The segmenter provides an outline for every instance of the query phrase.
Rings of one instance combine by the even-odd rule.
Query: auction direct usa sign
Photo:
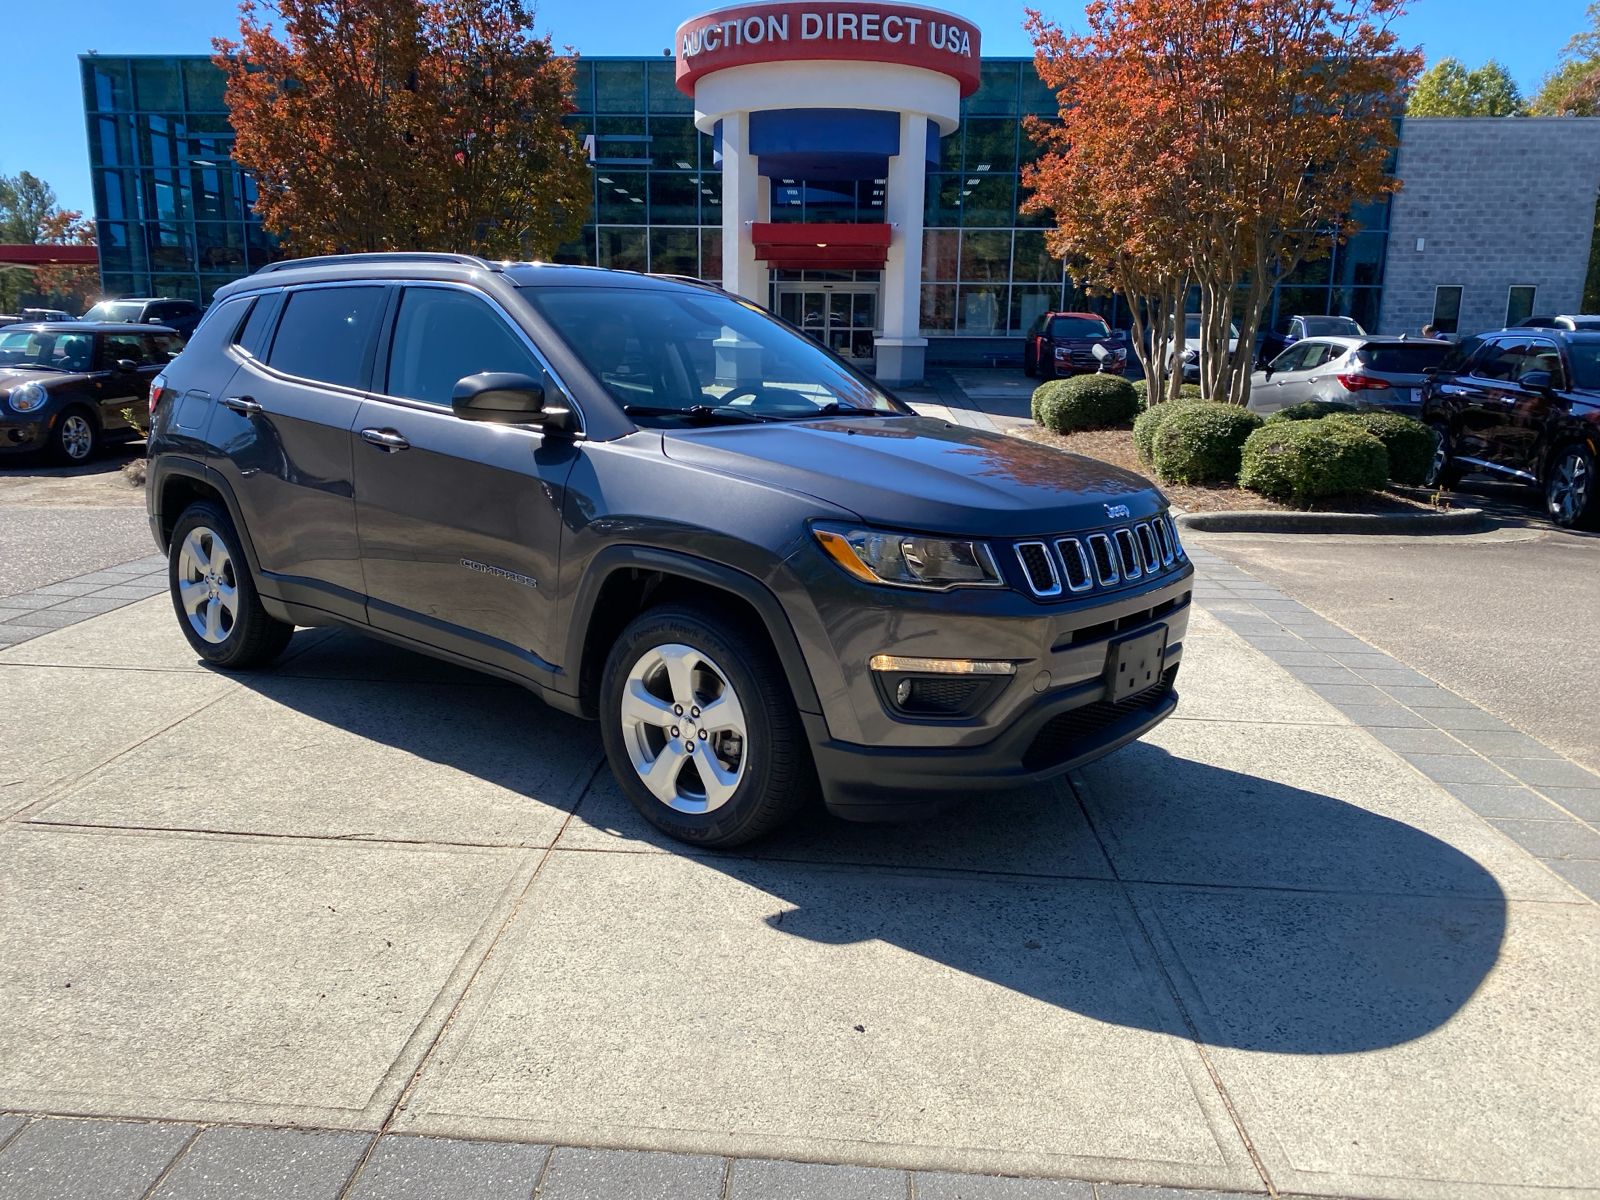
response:
[[[980,30],[972,22],[941,10],[899,3],[868,7],[782,2],[740,5],[714,11],[685,21],[676,32],[676,81],[679,89],[692,96],[695,81],[705,74],[733,66],[800,60],[843,60],[893,63],[919,67],[950,75],[960,83],[962,97],[972,94],[980,84]]]

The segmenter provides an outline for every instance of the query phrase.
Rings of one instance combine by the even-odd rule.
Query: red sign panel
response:
[[[752,223],[752,238],[757,258],[766,261],[771,269],[839,269],[882,270],[886,265],[892,229],[886,224],[772,223]]]
[[[980,75],[980,33],[972,22],[941,10],[897,3],[871,8],[800,2],[746,4],[717,10],[684,22],[676,32],[676,86],[693,96],[695,81],[705,74],[729,67],[761,63],[812,60],[846,60],[904,64],[948,74],[959,82],[963,98],[978,90]]]

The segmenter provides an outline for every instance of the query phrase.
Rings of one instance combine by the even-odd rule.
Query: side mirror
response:
[[[1268,364],[1264,367],[1264,377],[1266,380],[1270,380],[1274,372],[1272,365]]]
[[[1436,366],[1427,366],[1422,369],[1421,373],[1425,375],[1431,375],[1437,372],[1439,368]]]
[[[1518,380],[1519,385],[1525,389],[1533,391],[1546,392],[1553,390],[1554,380],[1552,373],[1546,370],[1535,370],[1524,373]]]
[[[545,410],[544,405],[544,389],[540,382],[525,374],[504,372],[485,372],[461,378],[452,391],[452,406],[455,414],[462,419],[503,424],[543,424],[560,414],[564,416],[567,410]]]
[[[117,370],[121,372],[128,373],[136,372],[140,365],[132,359],[123,358],[115,361],[114,365]]]

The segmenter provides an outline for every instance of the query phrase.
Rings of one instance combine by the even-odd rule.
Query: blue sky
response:
[[[237,0],[52,0],[48,4],[7,0],[4,28],[11,50],[0,78],[0,172],[12,175],[23,168],[51,182],[66,207],[93,210],[76,56],[91,48],[103,53],[208,53],[212,35],[237,35]],[[1472,66],[1498,56],[1528,93],[1554,64],[1565,39],[1584,25],[1587,0],[1541,0],[1535,5],[1496,0],[1414,0],[1396,27],[1408,44],[1422,44],[1430,61],[1451,54]],[[558,46],[570,45],[587,54],[660,54],[681,17],[716,6],[713,0],[666,6],[655,0],[547,0],[538,9],[539,27],[550,32]],[[941,6],[959,11],[980,24],[987,54],[1024,54],[1032,52],[1021,30],[1023,0],[945,0]],[[1068,26],[1082,18],[1082,0],[1029,0]]]

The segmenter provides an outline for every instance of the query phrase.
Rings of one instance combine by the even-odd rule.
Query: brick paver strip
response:
[[[1600,777],[1421,674],[1299,605],[1213,553],[1194,546],[1189,553],[1197,569],[1195,601],[1255,648],[1262,650],[1421,772],[1592,900],[1600,899]],[[1299,656],[1319,652],[1338,665],[1337,670]]]
[[[0,648],[25,641],[165,592],[167,586],[165,558],[157,553],[118,566],[102,569],[28,591],[0,597]]]
[[[178,1153],[193,1139],[193,1126],[80,1119],[34,1120],[0,1154],[0,1196],[13,1200],[140,1200]]]
[[[550,1146],[406,1136],[381,1138],[349,1193],[350,1200],[526,1200],[533,1195],[551,1152]]]
[[[908,1191],[905,1172],[885,1169],[755,1160],[741,1160],[733,1164],[727,1200],[905,1200]]]
[[[339,1200],[373,1137],[369,1134],[218,1127],[208,1129],[197,1139],[155,1192],[152,1200]]]

